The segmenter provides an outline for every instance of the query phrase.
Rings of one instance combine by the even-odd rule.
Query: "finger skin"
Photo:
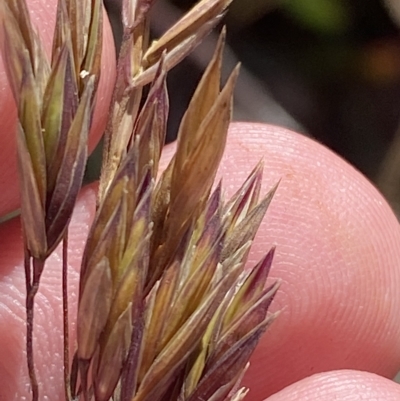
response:
[[[253,389],[254,400],[260,400],[290,384],[314,373],[343,368],[366,370],[392,378],[400,368],[400,326],[398,316],[400,305],[400,229],[396,218],[382,196],[359,172],[327,149],[311,140],[294,134],[286,130],[255,124],[235,127],[231,132],[231,140],[228,144],[222,170],[225,188],[231,192],[259,159],[263,158],[265,165],[264,189],[270,188],[280,179],[279,188],[258,234],[251,257],[254,263],[273,245],[277,246],[271,277],[282,279],[282,285],[272,306],[272,311],[283,310],[280,316],[263,338],[253,358],[244,383]]]
[[[0,50],[0,168],[0,217],[18,208],[19,204],[18,185],[18,177],[16,159],[16,142],[15,138],[16,116],[16,109],[11,90],[9,86],[4,66],[4,61]],[[89,143],[89,151],[93,150],[104,130],[106,122],[108,108],[110,103],[115,75],[115,52],[111,29],[106,13],[104,11],[104,34],[101,75],[97,95],[97,101]],[[33,25],[41,28],[39,32],[49,58],[51,53],[52,37],[55,24],[55,16],[57,0],[27,0]]]
[[[317,372],[345,368],[366,370],[390,377],[399,367],[400,332],[397,312],[400,306],[399,281],[399,251],[400,235],[397,222],[390,209],[376,190],[355,170],[325,148],[306,138],[279,128],[261,125],[235,124],[230,129],[227,147],[220,173],[227,196],[234,192],[260,158],[264,158],[265,170],[263,186],[265,192],[281,178],[280,185],[252,249],[251,260],[255,262],[274,244],[278,246],[271,274],[272,278],[282,278],[282,286],[273,305],[273,310],[282,310],[281,315],[263,338],[254,356],[245,382],[251,389],[252,401],[264,399],[287,385]],[[24,356],[24,284],[21,253],[22,248],[18,221],[13,221],[0,229],[0,248],[2,252],[0,263],[0,396],[7,400],[20,399],[27,394],[27,377]],[[46,266],[37,305],[35,340],[36,360],[40,380],[44,383],[43,393],[50,400],[58,400],[62,393],[60,272],[59,257],[54,256]],[[71,267],[71,314],[75,312],[79,260],[93,213],[94,191],[87,188],[79,201],[71,227],[70,259]],[[164,157],[170,156],[171,150],[167,148]]]
[[[283,390],[267,399],[266,401],[335,401],[339,400],[344,401],[396,401],[400,399],[400,386],[392,381],[372,373],[346,370],[318,374],[314,375],[294,384],[289,386]],[[248,401],[252,401],[251,392],[249,392]]]

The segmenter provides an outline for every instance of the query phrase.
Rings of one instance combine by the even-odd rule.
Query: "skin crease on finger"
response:
[[[0,136],[1,140],[0,155],[0,191],[2,195],[0,199],[0,217],[18,208],[19,200],[17,180],[16,145],[15,137],[16,111],[14,100],[8,83],[1,51],[0,52],[0,117]],[[115,78],[115,52],[111,29],[105,11],[104,14],[104,34],[101,76],[97,96],[97,103],[95,109],[89,144],[89,151],[93,150],[105,128],[107,113],[111,98],[113,85]],[[52,39],[55,23],[55,16],[57,0],[27,0],[32,22],[35,27],[40,27],[40,35],[49,58],[51,53]],[[0,47],[3,40],[2,35],[2,29],[0,29]]]
[[[397,221],[383,198],[361,174],[321,145],[284,129],[257,124],[232,124],[227,147],[220,171],[227,197],[232,194],[258,161],[263,157],[265,169],[263,185],[265,191],[281,179],[280,185],[252,248],[251,262],[255,263],[274,243],[277,247],[276,256],[271,273],[272,279],[281,278],[282,285],[272,306],[272,310],[282,310],[281,314],[261,341],[253,357],[244,384],[251,388],[248,401],[260,400],[301,379],[316,373],[336,369],[356,369],[370,371],[386,377],[392,377],[400,367],[400,326],[398,322],[400,272],[400,233]],[[16,219],[0,228],[0,248],[2,252],[0,265],[0,400],[21,400],[28,395],[27,378],[24,355],[24,285],[20,228]],[[36,362],[44,400],[62,400],[60,257],[58,253],[46,266],[37,303],[35,338]],[[88,227],[93,216],[94,190],[89,188],[81,196],[71,226],[70,240],[71,286],[71,317],[75,316],[78,266]],[[170,146],[164,153],[162,166],[171,154]]]

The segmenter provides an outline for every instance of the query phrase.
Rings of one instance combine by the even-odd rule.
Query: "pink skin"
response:
[[[274,244],[278,246],[270,279],[280,278],[283,284],[271,309],[283,312],[257,347],[244,383],[251,389],[247,399],[253,401],[267,398],[272,401],[345,399],[350,400],[375,399],[400,400],[400,387],[389,380],[400,368],[400,325],[398,321],[400,272],[400,232],[398,222],[383,198],[365,178],[344,161],[322,146],[299,135],[277,127],[244,123],[231,125],[226,153],[220,171],[227,197],[234,192],[259,159],[263,158],[265,167],[263,187],[265,191],[281,178],[281,183],[252,249],[251,263],[255,262]],[[24,277],[22,265],[22,248],[19,220],[15,219],[0,227],[0,400],[20,400],[29,395],[24,349]],[[42,388],[41,399],[53,401],[63,400],[61,346],[60,252],[47,263],[36,305],[35,354],[39,380]],[[0,65],[1,100],[0,105],[2,141],[0,160],[0,215],[18,206],[18,196],[12,128],[15,122],[12,100]],[[88,228],[93,218],[95,191],[93,186],[83,190],[76,208],[70,231],[70,250],[71,320],[75,315],[79,264]],[[92,139],[94,143],[103,125],[114,74],[113,53],[110,34],[107,29],[103,85]],[[32,2],[31,11],[54,12],[54,2]],[[165,148],[162,165],[168,160],[174,145]],[[41,14],[40,21],[52,20]],[[43,37],[50,41],[48,31]]]

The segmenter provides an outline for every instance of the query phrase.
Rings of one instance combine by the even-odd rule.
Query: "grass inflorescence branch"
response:
[[[121,18],[125,29],[117,66],[117,77],[105,135],[104,154],[96,212],[83,255],[80,276],[76,342],[73,362],[69,361],[67,252],[68,225],[82,182],[87,156],[87,143],[100,71],[102,35],[102,2],[98,0],[59,0],[51,60],[47,59],[38,35],[31,24],[25,0],[6,0],[1,3],[5,39],[2,45],[8,76],[18,108],[17,142],[21,189],[21,208],[25,253],[27,332],[27,361],[34,401],[41,399],[34,363],[34,302],[46,261],[59,243],[63,241],[62,288],[64,321],[64,379],[66,400],[101,401],[239,401],[247,394],[239,385],[257,342],[276,316],[266,312],[278,288],[277,282],[265,288],[274,253],[274,248],[252,269],[244,270],[252,241],[270,203],[276,187],[261,200],[262,163],[257,165],[235,195],[225,203],[221,184],[214,186],[214,179],[225,148],[233,103],[233,93],[239,70],[237,66],[221,88],[221,69],[225,37],[223,28],[214,54],[197,87],[180,124],[176,153],[164,171],[159,172],[159,162],[165,138],[169,108],[166,80],[167,72],[188,55],[221,20],[232,0],[201,0],[157,41],[150,42],[149,13],[155,0],[123,0]]]

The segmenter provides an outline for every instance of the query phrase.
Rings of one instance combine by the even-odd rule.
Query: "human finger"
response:
[[[251,388],[255,400],[259,400],[311,374],[334,369],[357,369],[370,371],[392,378],[400,368],[400,326],[398,322],[398,311],[400,307],[400,229],[397,219],[382,196],[365,177],[342,159],[317,142],[284,129],[260,124],[233,124],[220,172],[228,197],[236,189],[259,160],[264,159],[264,192],[281,180],[278,189],[256,238],[250,257],[250,263],[255,264],[272,245],[276,245],[276,255],[271,272],[271,278],[282,280],[282,285],[271,307],[273,311],[281,310],[281,314],[262,339],[252,359],[244,384]]]
[[[346,401],[361,401],[365,400],[376,401],[380,400],[385,401],[396,401],[400,399],[400,386],[396,383],[388,379],[372,373],[366,372],[347,370],[343,370],[317,374],[302,380],[291,385],[264,401],[333,401],[337,400]],[[253,401],[250,391],[247,401]]]

